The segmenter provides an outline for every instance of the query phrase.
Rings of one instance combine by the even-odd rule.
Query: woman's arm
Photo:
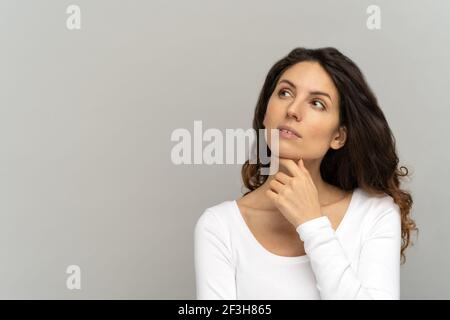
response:
[[[335,234],[328,217],[324,216],[306,222],[297,227],[297,231],[304,242],[305,251],[309,256],[312,268],[316,277],[317,286],[323,299],[400,299],[400,259],[401,237],[401,220],[399,209],[395,207],[378,215],[362,244],[357,273],[352,266]]]
[[[229,235],[219,219],[214,212],[207,209],[200,217],[195,226],[195,268],[197,300],[216,300],[221,299],[232,300],[236,300],[235,271],[229,239]]]

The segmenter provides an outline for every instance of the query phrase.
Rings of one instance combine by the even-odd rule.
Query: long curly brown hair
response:
[[[354,62],[335,48],[330,47],[314,49],[300,47],[294,49],[286,56],[274,64],[268,73],[258,99],[253,118],[253,129],[257,132],[264,128],[263,121],[266,111],[268,102],[282,73],[291,66],[302,61],[309,61],[318,62],[331,77],[337,89],[340,98],[339,119],[340,125],[347,127],[347,139],[344,146],[336,150],[330,148],[321,160],[320,170],[322,178],[326,182],[346,191],[351,191],[358,187],[370,193],[378,195],[389,194],[400,208],[401,214],[401,233],[402,237],[401,254],[401,265],[406,261],[404,252],[410,244],[410,235],[413,230],[419,231],[410,215],[413,202],[410,192],[400,189],[399,178],[408,176],[408,170],[405,166],[398,167],[399,159],[397,155],[395,139],[375,96],[367,83],[363,74]],[[261,174],[261,168],[271,165],[260,163],[259,146],[259,135],[257,135],[256,145],[257,163],[250,163],[249,159],[243,165],[241,173],[244,184],[249,191],[244,194],[248,194],[259,187],[267,180],[268,176]],[[270,150],[267,146],[266,154],[270,157]]]

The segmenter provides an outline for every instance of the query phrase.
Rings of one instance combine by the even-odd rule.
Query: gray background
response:
[[[205,208],[226,200],[236,199],[241,193],[240,165],[173,165],[169,154],[175,143],[169,138],[175,128],[186,128],[192,132],[194,120],[203,120],[203,128],[250,128],[256,99],[268,70],[274,63],[296,46],[312,47],[335,46],[359,65],[377,96],[396,138],[401,164],[407,166],[413,176],[402,186],[413,193],[414,200],[413,215],[420,229],[419,238],[413,236],[414,246],[407,251],[407,263],[401,269],[401,299],[433,298],[450,299],[449,218],[448,126],[450,101],[447,87],[450,68],[449,22],[450,2],[446,1],[168,1],[62,1],[0,1],[0,239],[0,298],[117,299],[195,299],[193,247],[193,229],[196,221]],[[65,269],[73,263],[81,267],[82,290],[67,290]],[[66,7],[75,3],[81,7],[81,30],[66,29]],[[371,3],[381,7],[381,30],[368,30],[366,9]]]

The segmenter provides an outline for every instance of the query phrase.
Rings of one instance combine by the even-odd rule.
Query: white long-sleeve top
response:
[[[400,209],[390,196],[379,197],[371,196],[361,189],[355,188],[348,209],[336,230],[333,229],[329,219],[325,215],[308,221],[298,226],[296,230],[304,243],[305,255],[295,257],[281,256],[268,251],[254,236],[245,221],[235,200],[228,200],[206,209],[196,222],[194,234],[196,291],[197,299],[337,299],[400,299],[400,270],[401,224]]]

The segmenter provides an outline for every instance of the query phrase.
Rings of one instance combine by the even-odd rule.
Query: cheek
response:
[[[319,116],[317,117],[311,117],[309,120],[307,125],[308,129],[308,133],[311,138],[313,138],[321,140],[327,140],[332,136],[333,132],[334,124],[328,117],[323,116]]]
[[[328,130],[325,129],[323,125],[324,124],[316,123],[312,123],[314,124],[310,124],[309,127],[308,132],[311,138],[316,138],[321,139],[327,136],[328,134]]]
[[[308,132],[308,141],[314,142],[315,146],[319,148],[320,149],[327,150],[332,136],[332,131],[331,127],[328,126],[323,123],[316,123],[312,124],[310,123],[308,127],[307,134]]]
[[[265,127],[276,127],[285,116],[285,112],[283,107],[276,104],[270,101],[269,101],[263,122]]]

